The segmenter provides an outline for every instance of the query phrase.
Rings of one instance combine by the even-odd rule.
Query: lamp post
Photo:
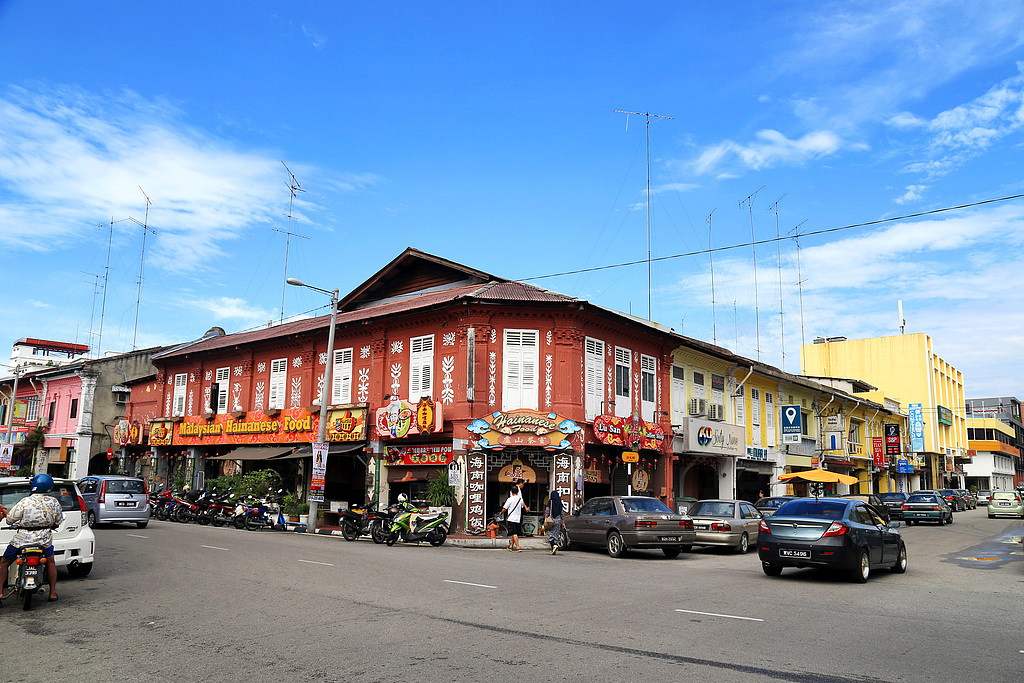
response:
[[[327,290],[307,284],[295,278],[289,278],[285,281],[290,285],[304,287],[327,294],[331,295],[331,310],[325,376],[325,380],[321,388],[318,430],[317,439],[320,444],[326,442],[326,418],[328,401],[333,381],[334,343],[337,308],[339,296],[339,289]],[[307,522],[307,533],[315,533],[315,528],[317,516],[317,501],[309,501],[309,516]]]

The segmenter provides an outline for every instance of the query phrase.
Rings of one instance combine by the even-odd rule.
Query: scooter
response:
[[[381,525],[380,520],[380,514],[373,509],[373,503],[344,511],[341,522],[342,534],[346,541],[353,541],[363,535],[369,535],[373,538],[375,528]]]
[[[414,510],[405,510],[396,515],[386,539],[386,545],[393,546],[399,539],[407,543],[426,541],[435,547],[441,546],[445,542],[448,532],[447,515],[443,513],[427,514],[420,514],[415,521],[415,529],[410,529],[410,520]]]
[[[18,549],[17,555],[14,563],[16,570],[14,585],[11,595],[17,594],[23,605],[23,610],[30,610],[33,596],[37,593],[41,594],[48,591],[47,563],[53,559],[45,557],[45,548],[41,545],[27,545]],[[0,596],[6,590],[6,586],[0,586]],[[20,527],[16,524],[11,524],[10,529],[16,529]]]

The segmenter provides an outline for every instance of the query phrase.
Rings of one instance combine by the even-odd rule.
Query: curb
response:
[[[480,549],[496,549],[505,550],[508,545],[508,537],[493,538],[466,536],[448,536],[445,545],[454,547]],[[524,550],[540,550],[549,551],[550,547],[545,537],[520,537],[520,547]],[[314,534],[344,538],[340,529],[324,528],[315,528]],[[302,533],[306,532],[306,526],[299,524],[287,524],[284,531]],[[366,536],[356,540],[369,540]]]

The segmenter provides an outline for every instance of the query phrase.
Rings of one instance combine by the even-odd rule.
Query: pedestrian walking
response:
[[[546,511],[546,517],[551,519],[551,525],[547,530],[547,539],[551,547],[551,554],[556,555],[558,548],[560,535],[563,523],[564,507],[559,493],[556,488],[550,493]]]
[[[521,552],[519,541],[519,534],[521,530],[521,525],[522,515],[524,511],[529,512],[529,508],[525,507],[521,492],[518,486],[513,485],[511,492],[503,507],[506,514],[506,518],[508,526],[510,539],[508,550],[512,552]]]

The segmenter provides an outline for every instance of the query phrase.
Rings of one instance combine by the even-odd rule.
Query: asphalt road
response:
[[[370,542],[276,532],[249,532],[154,522],[145,531],[129,527],[97,528],[97,564],[89,578],[74,581],[61,574],[58,603],[41,602],[31,613],[6,603],[1,611],[0,680],[7,681],[485,681],[634,681],[638,680],[761,681],[1021,681],[1024,668],[1024,557],[1013,538],[1024,534],[1024,525],[1015,520],[989,520],[982,509],[957,514],[953,527],[902,527],[909,548],[909,569],[903,576],[879,570],[865,586],[814,570],[787,570],[778,579],[763,576],[755,552],[743,556],[703,548],[669,561],[659,552],[636,552],[616,561],[599,551],[527,552],[422,546],[376,546]]]

